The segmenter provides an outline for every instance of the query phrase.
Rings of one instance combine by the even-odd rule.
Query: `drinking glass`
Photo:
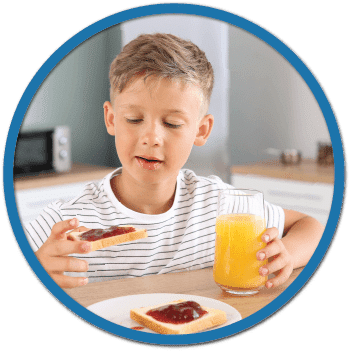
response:
[[[259,268],[267,263],[267,261],[258,261],[255,253],[267,245],[261,239],[262,234],[266,229],[263,193],[256,190],[242,189],[231,189],[220,191],[217,212],[216,227],[215,257],[213,274],[215,282],[219,285],[221,289],[229,293],[237,295],[252,295],[258,293],[261,288],[265,285],[267,278],[259,275]]]

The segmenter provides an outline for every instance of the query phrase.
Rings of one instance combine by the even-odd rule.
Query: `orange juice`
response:
[[[215,246],[214,279],[216,283],[228,288],[237,288],[245,290],[253,289],[264,285],[268,278],[259,275],[259,268],[268,262],[266,261],[258,261],[255,254],[266,245],[261,239],[261,237],[266,228],[264,219],[259,216],[248,214],[228,214],[218,216],[216,222],[216,242]]]

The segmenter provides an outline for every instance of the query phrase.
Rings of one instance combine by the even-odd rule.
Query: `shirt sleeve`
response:
[[[269,228],[276,227],[279,231],[279,237],[277,238],[281,239],[283,235],[285,220],[285,214],[283,209],[279,206],[270,203],[266,201],[264,202],[265,206],[265,212],[266,224],[267,228]]]
[[[60,212],[60,206],[61,202],[58,201],[49,205],[45,208],[43,210],[35,220],[25,223],[23,227],[25,234],[30,245],[34,252],[35,252],[40,248],[50,235],[53,226],[56,223],[63,220],[62,216]]]

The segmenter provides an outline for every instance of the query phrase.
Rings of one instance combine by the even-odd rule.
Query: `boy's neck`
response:
[[[176,189],[176,182],[170,186],[170,182],[166,182],[165,184],[150,185],[146,184],[139,184],[135,182],[132,184],[130,180],[126,179],[128,177],[123,177],[123,171],[122,174],[111,179],[111,187],[114,194],[118,200],[120,202],[126,207],[136,212],[147,214],[159,214],[167,212],[172,207],[174,200]]]

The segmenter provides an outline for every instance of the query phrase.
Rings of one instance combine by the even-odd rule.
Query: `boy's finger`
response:
[[[256,253],[256,256],[258,260],[265,260],[269,258],[279,254],[285,250],[285,248],[280,240],[276,240],[271,243],[271,244],[260,250]]]
[[[68,220],[62,221],[55,224],[52,229],[50,237],[53,239],[59,240],[66,239],[67,235],[66,236],[66,232],[74,229],[78,226],[79,222],[77,218],[73,218]]]
[[[62,274],[53,274],[52,277],[55,282],[62,288],[72,288],[85,285],[88,283],[88,278],[84,277],[74,277],[66,276]]]
[[[63,240],[56,242],[55,245],[51,245],[47,252],[48,256],[64,256],[77,253],[78,254],[85,254],[90,252],[91,250],[91,243],[86,241],[76,241],[66,240]]]
[[[287,281],[293,270],[293,267],[289,265],[290,266],[286,266],[282,269],[278,275],[273,278],[268,280],[266,283],[266,287],[269,288],[275,287],[280,285]]]
[[[264,276],[268,276],[268,275],[276,272],[280,270],[285,267],[288,263],[286,256],[282,255],[279,255],[277,258],[272,261],[261,267],[260,267],[259,271],[260,275]]]
[[[67,257],[51,257],[47,262],[46,269],[47,271],[56,272],[85,272],[87,271],[89,266],[87,261],[81,259],[65,256]]]
[[[279,236],[279,230],[277,228],[273,227],[274,228],[268,228],[263,234],[261,238],[265,243],[269,243],[271,241],[275,239]]]

